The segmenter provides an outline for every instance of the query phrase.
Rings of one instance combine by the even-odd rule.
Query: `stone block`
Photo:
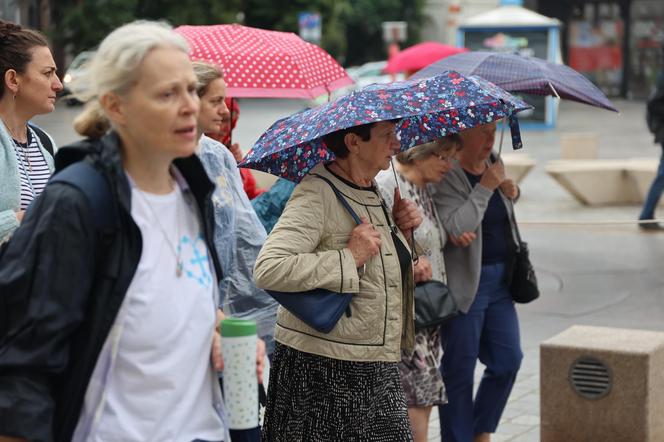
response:
[[[505,166],[506,177],[514,180],[517,184],[521,182],[536,165],[536,161],[526,154],[520,153],[503,153],[501,156]]]
[[[583,326],[573,326],[540,345],[541,442],[591,442],[600,441],[613,442],[664,442],[664,333],[638,330]],[[585,368],[578,361],[590,361]],[[606,372],[601,371],[602,365],[606,368]]]
[[[561,159],[565,159],[569,160],[574,159],[596,159],[599,145],[599,138],[597,133],[591,132],[586,133],[563,133],[560,138],[561,146]]]

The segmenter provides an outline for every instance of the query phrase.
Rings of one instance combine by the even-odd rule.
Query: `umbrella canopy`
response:
[[[234,97],[302,98],[307,99],[313,98],[353,83],[342,67],[329,54],[319,47],[303,40],[293,33],[264,30],[235,24],[228,25],[198,26],[180,26],[174,30],[186,38],[190,46],[190,58],[219,65],[224,72],[228,95]]]
[[[414,45],[399,52],[390,58],[384,72],[393,74],[401,72],[414,72],[419,70],[432,63],[450,56],[468,51],[466,48],[460,48],[430,41],[424,42]]]
[[[466,77],[452,71],[431,78],[382,84],[373,84],[316,108],[305,110],[276,122],[261,136],[240,166],[259,170],[298,182],[318,163],[334,160],[334,154],[325,147],[322,137],[336,131],[369,123],[398,119],[396,135],[400,138],[402,150],[505,117],[530,107],[528,104],[486,81],[476,77]],[[520,144],[518,138],[515,143]]]
[[[506,90],[512,92],[555,96],[618,112],[604,93],[581,74],[568,66],[561,64],[555,64],[539,58],[519,55],[518,54],[478,51],[455,55],[439,61],[423,69],[415,74],[412,78],[424,78],[436,75],[447,70],[454,69],[465,75],[476,75],[492,82]]]

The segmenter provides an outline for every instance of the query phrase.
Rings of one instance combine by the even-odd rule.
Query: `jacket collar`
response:
[[[86,139],[63,147],[58,150],[55,160],[56,172],[78,161],[88,161],[104,173],[112,184],[112,190],[121,206],[127,213],[131,213],[131,187],[122,163],[122,143],[116,131],[112,131],[100,139]],[[188,157],[175,159],[173,163],[184,178],[198,206],[208,243],[218,277],[221,278],[222,273],[218,258],[211,240],[213,233],[213,224],[210,196],[214,189],[214,184],[210,181],[202,164],[196,154]]]

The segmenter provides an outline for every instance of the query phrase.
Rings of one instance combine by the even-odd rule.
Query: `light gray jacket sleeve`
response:
[[[439,218],[445,230],[452,236],[457,237],[466,232],[476,232],[481,223],[493,192],[487,188],[479,184],[472,188],[459,164],[455,163],[454,167],[441,182],[432,186],[431,192]]]
[[[4,241],[19,225],[17,217],[16,219],[16,214],[14,210],[6,210],[0,211],[0,243]]]

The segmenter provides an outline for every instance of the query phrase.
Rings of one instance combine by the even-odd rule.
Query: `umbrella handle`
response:
[[[414,229],[411,229],[410,238],[406,238],[410,243],[411,248],[412,252],[412,260],[416,266],[419,261],[419,256],[416,249],[414,234]],[[393,174],[396,186],[396,187],[401,195],[399,183],[397,178],[396,171],[393,161],[393,156],[390,160],[390,164]]]
[[[230,111],[229,128],[229,144],[228,148],[232,150],[232,138],[233,122],[232,124],[233,118],[233,111],[234,97],[231,97],[231,102],[230,100],[231,105],[229,111]]]

